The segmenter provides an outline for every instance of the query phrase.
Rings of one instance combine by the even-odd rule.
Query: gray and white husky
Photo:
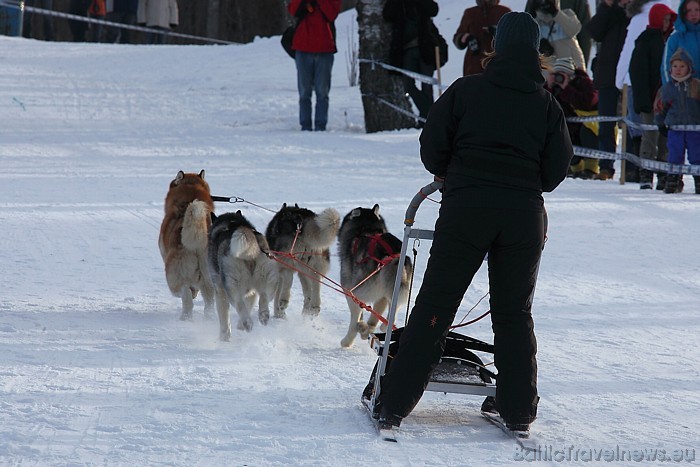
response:
[[[321,305],[320,288],[320,275],[326,275],[330,267],[330,247],[337,235],[340,223],[339,213],[335,209],[329,208],[318,214],[308,209],[300,208],[297,204],[290,206],[285,203],[273,217],[267,227],[265,236],[272,251],[277,255],[278,265],[278,284],[275,295],[274,306],[274,317],[285,318],[289,301],[294,272],[297,271],[304,298],[302,314],[308,316],[315,316],[319,314]]]
[[[220,331],[220,339],[224,341],[230,340],[231,332],[229,305],[233,305],[239,316],[237,329],[249,331],[253,328],[252,310],[258,297],[258,319],[263,324],[267,324],[269,317],[269,303],[273,296],[277,282],[277,264],[269,255],[269,246],[264,236],[255,230],[252,224],[243,216],[240,210],[234,213],[228,213],[217,216],[212,213],[212,225],[210,231],[208,253],[210,275],[215,287],[216,305],[219,317]]]
[[[353,290],[354,295],[363,302],[372,305],[372,309],[379,315],[383,315],[392,299],[393,288],[399,264],[399,259],[402,243],[398,238],[388,232],[384,221],[379,212],[379,205],[375,204],[372,209],[359,207],[352,210],[343,219],[338,236],[341,272],[340,277],[342,286],[347,290]],[[341,341],[341,346],[350,348],[358,332],[364,340],[375,328],[379,320],[376,315],[371,314],[366,323],[363,319],[361,307],[350,297],[346,297],[350,312],[350,321],[347,334]],[[402,275],[398,307],[405,306],[408,298],[409,281],[413,268],[410,258],[406,257],[402,269]]]

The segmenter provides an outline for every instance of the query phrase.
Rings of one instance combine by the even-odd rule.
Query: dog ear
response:
[[[351,218],[355,218],[360,216],[361,212],[361,208],[356,208],[351,211],[350,216]]]
[[[298,203],[295,203],[295,208],[299,209]]]
[[[375,204],[372,210],[373,210],[374,214],[379,218],[380,218],[379,213],[379,205],[377,204]]]
[[[210,218],[212,223],[214,223],[218,217],[214,212],[210,212]]]
[[[237,210],[235,214],[239,216],[242,216],[242,214],[241,210]]]
[[[202,169],[199,174],[199,177],[204,180],[205,176],[205,171],[206,170]]]
[[[183,171],[181,169],[177,174],[175,180],[172,182],[176,185],[180,183],[184,178],[185,175]]]

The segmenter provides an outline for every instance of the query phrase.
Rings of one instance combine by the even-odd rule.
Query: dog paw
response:
[[[260,311],[258,316],[259,320],[262,325],[267,325],[269,321],[270,315],[269,310],[263,310],[265,311]]]
[[[286,313],[284,310],[275,310],[274,314],[274,318],[277,319],[285,319],[287,318]]]
[[[310,317],[315,317],[319,315],[320,313],[320,307],[313,307],[309,306],[311,307],[304,307],[302,311],[302,315]]]
[[[253,323],[251,319],[247,318],[248,319],[241,319],[239,320],[237,325],[237,329],[249,332],[251,331],[253,327]]]
[[[231,337],[231,333],[229,329],[227,332],[220,332],[219,339],[220,341],[225,342],[229,342]]]
[[[359,321],[357,324],[357,329],[360,335],[363,340],[367,339],[371,330],[371,328],[363,321]]]
[[[354,341],[354,336],[352,337],[345,336],[341,341],[341,347],[346,348],[348,348],[352,346]]]
[[[191,311],[189,312],[183,312],[180,317],[179,319],[182,321],[193,321],[193,315]]]

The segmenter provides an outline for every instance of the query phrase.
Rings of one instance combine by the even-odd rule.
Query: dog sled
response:
[[[450,330],[447,336],[445,351],[431,378],[426,391],[495,397],[496,389],[495,383],[497,375],[488,369],[483,361],[475,352],[479,352],[493,355],[493,345]],[[373,411],[381,391],[381,379],[386,372],[392,358],[398,349],[398,345],[403,328],[394,328],[398,306],[401,281],[401,271],[399,271],[395,280],[392,299],[389,307],[385,332],[369,334],[369,343],[378,356],[372,375],[363,393],[362,400],[369,410]],[[442,188],[442,183],[435,181],[423,187],[412,199],[405,215],[403,240],[398,264],[403,264],[407,254],[409,241],[413,239],[424,240],[433,240],[434,230],[413,228],[415,215],[421,203],[430,195]]]

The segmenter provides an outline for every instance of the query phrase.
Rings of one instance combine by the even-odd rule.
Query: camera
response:
[[[468,49],[472,52],[472,54],[476,55],[480,53],[480,46],[479,42],[477,38],[473,36],[471,36],[467,41],[467,45]]]
[[[565,79],[565,75],[557,72],[558,73],[553,73],[553,78],[555,83],[560,85],[564,83]]]

